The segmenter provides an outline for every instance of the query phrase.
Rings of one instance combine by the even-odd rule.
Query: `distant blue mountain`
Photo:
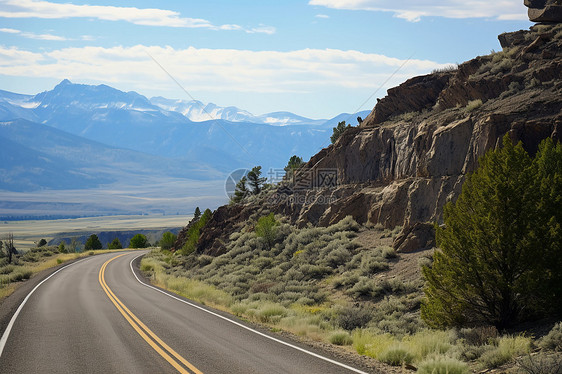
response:
[[[313,120],[287,112],[276,112],[258,116],[234,107],[220,107],[193,101],[169,100],[162,97],[149,99],[135,92],[124,92],[105,85],[83,85],[64,80],[52,90],[33,95],[22,95],[0,90],[0,127],[0,135],[6,147],[0,147],[0,189],[16,191],[21,189],[74,187],[72,188],[90,188],[125,177],[135,179],[147,174],[200,180],[221,178],[234,169],[262,165],[263,169],[283,168],[292,155],[299,155],[306,160],[328,144],[333,126],[345,119],[355,126],[357,116],[366,116],[368,111],[351,115],[343,114],[329,120]],[[99,173],[100,178],[91,178],[92,173]],[[53,180],[55,175],[60,175],[59,181]]]

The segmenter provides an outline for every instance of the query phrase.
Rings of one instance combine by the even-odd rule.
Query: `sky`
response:
[[[19,93],[34,94],[51,89],[63,79],[85,84],[106,84],[124,91],[135,91],[150,98],[154,96],[188,100],[195,99],[221,106],[236,106],[257,115],[277,111],[288,111],[311,118],[331,118],[340,113],[373,109],[377,98],[384,97],[387,89],[397,85],[409,78],[501,49],[497,37],[500,33],[525,29],[531,26],[522,0],[402,0],[207,0],[203,1],[95,0],[82,1],[0,0],[0,89]]]

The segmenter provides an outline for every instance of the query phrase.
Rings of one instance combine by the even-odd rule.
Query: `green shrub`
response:
[[[58,251],[61,253],[68,253],[68,251],[66,247],[66,243],[63,239],[58,246]]]
[[[562,351],[562,322],[559,322],[553,327],[547,335],[540,339],[539,344],[541,348],[549,350]]]
[[[0,274],[8,274],[12,272],[15,268],[15,266],[13,265],[9,265],[1,267],[0,268]]]
[[[381,353],[378,358],[381,361],[393,366],[401,366],[405,364],[409,364],[413,361],[414,357],[406,348],[399,344],[390,347]]]
[[[399,343],[396,338],[389,334],[374,334],[362,329],[358,329],[353,332],[352,336],[354,341],[354,347],[360,355],[361,354],[378,359],[382,353],[392,346],[393,346]]]
[[[21,281],[28,279],[32,276],[32,271],[28,269],[17,268],[9,276],[10,282],[14,282]]]
[[[479,108],[483,105],[483,101],[480,99],[475,100],[469,101],[465,108],[465,109],[467,112],[471,112]]]
[[[168,230],[167,232],[163,233],[162,237],[160,241],[160,246],[162,250],[167,250],[171,249],[177,238],[177,236]]]
[[[517,366],[520,370],[520,372],[527,374],[562,374],[562,354],[558,353],[552,353],[540,352],[536,354],[529,355],[517,360]]]
[[[498,333],[497,329],[493,326],[480,326],[482,327],[468,328],[464,328],[459,331],[459,337],[465,340],[468,345],[478,346],[490,343],[494,339],[498,338]]]
[[[382,250],[382,256],[386,259],[390,259],[397,258],[398,256],[395,249],[391,247],[386,246],[381,248]]]
[[[411,336],[406,336],[403,340],[404,344],[408,347],[410,352],[415,356],[418,361],[420,361],[432,355],[440,355],[448,352],[451,347],[449,332],[440,330],[423,330]]]
[[[514,337],[508,336],[500,337],[496,348],[486,352],[480,357],[479,361],[484,368],[493,369],[511,361],[517,357],[526,354],[530,353],[531,343],[530,338],[519,336]]]
[[[377,284],[375,280],[365,277],[360,277],[358,282],[350,289],[348,290],[348,294],[355,298],[375,298],[381,294],[382,288]]]
[[[335,331],[329,336],[329,340],[332,344],[341,346],[348,345],[352,345],[353,343],[353,339],[349,332],[345,331]]]
[[[257,319],[261,322],[266,323],[277,323],[283,317],[287,316],[288,312],[286,308],[281,305],[277,304],[267,304],[260,307],[255,314]]]
[[[467,364],[457,360],[453,358],[442,356],[438,356],[424,361],[419,365],[417,373],[426,374],[469,374],[469,368]]]
[[[348,331],[352,331],[358,328],[362,328],[368,324],[372,317],[371,311],[366,308],[359,307],[353,306],[347,306],[336,311],[336,317],[335,319],[336,325],[343,329]]]
[[[269,215],[259,218],[256,225],[255,230],[256,236],[263,239],[269,248],[272,247],[276,239],[278,222],[276,221],[273,213],[270,213]]]

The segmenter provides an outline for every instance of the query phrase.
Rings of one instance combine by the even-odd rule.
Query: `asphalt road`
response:
[[[146,285],[134,275],[130,263],[140,252],[130,252],[120,256],[109,254],[90,257],[64,268],[40,285],[30,297],[15,320],[0,357],[0,373],[227,373],[231,374],[266,373],[293,373],[320,374],[362,372],[329,361],[334,359],[321,352],[313,352],[307,347],[283,340],[275,335],[269,337],[238,320],[169,295]]]

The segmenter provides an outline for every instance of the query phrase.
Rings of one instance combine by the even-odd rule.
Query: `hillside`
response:
[[[452,372],[558,373],[562,357],[556,351],[561,345],[560,326],[554,318],[500,332],[493,326],[473,326],[445,331],[429,329],[420,317],[423,282],[420,265],[431,265],[435,243],[433,223],[443,223],[443,205],[458,197],[467,174],[475,170],[482,155],[500,145],[505,133],[515,142],[520,141],[530,154],[535,154],[540,141],[548,137],[562,142],[562,24],[549,24],[498,36],[503,50],[465,62],[454,68],[411,79],[387,92],[360,126],[346,130],[336,142],[313,156],[298,172],[294,182],[288,177],[275,188],[246,198],[241,203],[220,206],[197,233],[190,224],[180,232],[173,252],[155,251],[143,260],[141,268],[160,286],[270,327],[273,331],[284,330],[303,338],[310,344],[347,346],[351,350],[401,368],[393,368],[369,361],[361,362],[383,372],[432,372],[432,368],[450,366]],[[194,231],[198,242],[193,245]]]
[[[390,228],[402,225],[407,231],[419,223],[441,221],[443,205],[458,196],[466,174],[474,170],[478,159],[489,149],[496,147],[507,132],[514,141],[522,141],[526,150],[533,154],[541,140],[547,137],[562,141],[562,25],[535,25],[529,30],[499,35],[502,51],[479,57],[461,64],[457,68],[411,79],[387,92],[360,126],[349,129],[335,143],[317,153],[298,173],[295,185],[287,184],[268,195],[243,205],[223,206],[216,212],[217,220],[212,220],[199,248],[201,252],[221,253],[229,233],[235,231],[235,223],[243,221],[253,212],[266,209],[285,216],[299,227],[309,223],[322,226],[333,224],[350,215],[360,224]],[[325,179],[327,174],[337,179]]]

